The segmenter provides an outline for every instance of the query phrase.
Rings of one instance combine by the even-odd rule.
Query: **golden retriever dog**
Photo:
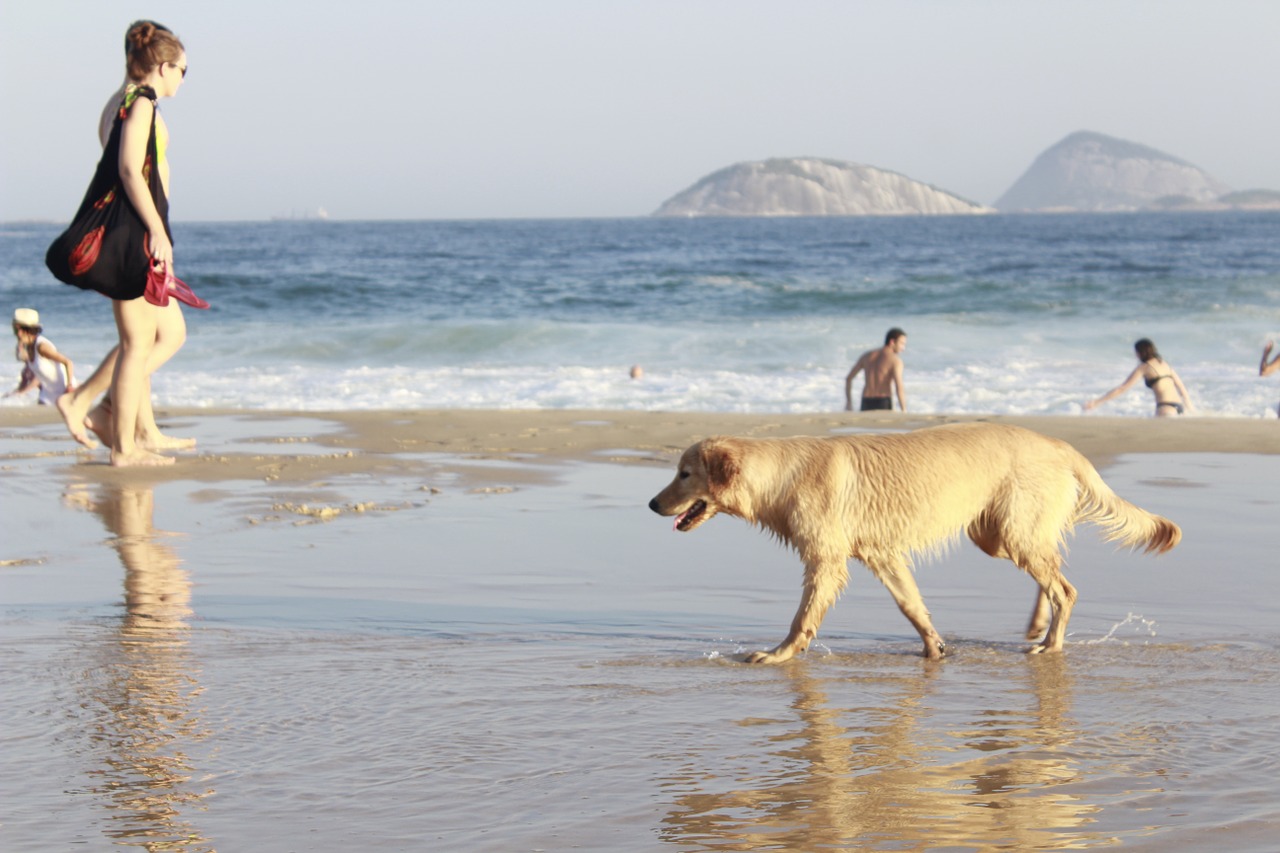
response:
[[[1027,638],[1044,637],[1030,652],[1060,652],[1077,592],[1061,573],[1066,535],[1082,522],[1096,523],[1107,541],[1162,554],[1181,540],[1181,528],[1118,497],[1104,482],[1089,461],[1067,443],[1022,428],[996,424],[975,423],[942,426],[901,434],[769,439],[711,437],[689,447],[681,457],[674,480],[648,503],[661,516],[676,516],[675,529],[688,532],[723,512],[765,529],[798,552],[805,569],[801,601],[786,638],[773,650],[750,653],[748,663],[784,662],[810,646],[827,611],[848,582],[847,559],[859,559],[884,584],[924,642],[925,657],[942,658],[946,647],[932,624],[912,574],[913,557],[942,553],[965,534],[989,556],[1009,559],[1038,583],[1040,590]]]

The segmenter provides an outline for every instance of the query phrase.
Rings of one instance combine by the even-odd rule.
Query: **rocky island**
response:
[[[1149,208],[1166,209],[1216,203],[1231,189],[1193,164],[1144,145],[1088,131],[1079,131],[1068,136],[1039,155],[1028,170],[995,203],[1000,212],[1076,212],[1134,211]]]
[[[653,215],[666,217],[725,216],[855,216],[868,215],[985,214],[994,210],[897,173],[855,163],[820,158],[779,158],[736,164],[708,175],[663,203]]]

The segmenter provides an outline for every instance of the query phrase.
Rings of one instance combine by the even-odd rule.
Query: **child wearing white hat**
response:
[[[24,366],[19,386],[4,396],[21,394],[38,385],[40,389],[39,403],[45,405],[56,405],[59,397],[74,387],[74,365],[70,359],[58,352],[54,344],[43,336],[38,311],[28,308],[19,308],[14,311],[12,326],[17,342],[15,356]]]

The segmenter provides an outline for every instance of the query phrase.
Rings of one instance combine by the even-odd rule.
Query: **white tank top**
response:
[[[42,343],[47,343],[52,349],[57,349],[52,343],[42,336],[38,336],[32,348],[32,357],[30,361],[21,358],[33,372],[40,384],[39,402],[46,405],[55,405],[59,397],[67,391],[67,383],[65,367],[60,363],[40,357],[39,350]]]

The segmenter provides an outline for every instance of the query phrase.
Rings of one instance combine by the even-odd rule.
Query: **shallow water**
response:
[[[1019,633],[1034,596],[1029,580],[968,546],[919,570],[920,587],[954,654],[938,664],[922,660],[911,628],[860,566],[810,654],[784,667],[748,667],[735,656],[780,640],[798,598],[799,563],[765,536],[727,517],[685,537],[643,507],[670,476],[664,469],[602,464],[547,466],[548,485],[505,484],[502,463],[480,463],[494,487],[476,491],[455,477],[349,476],[309,487],[328,507],[377,506],[324,521],[299,511],[294,488],[268,482],[127,484],[61,458],[8,461],[0,613],[4,813],[0,844],[6,850],[124,847],[203,850],[959,850],[1092,848],[1273,850],[1280,818],[1274,760],[1280,745],[1280,587],[1273,571],[1276,457],[1194,454],[1124,457],[1104,473],[1120,494],[1184,524],[1185,544],[1161,559],[1112,553],[1086,528],[1073,543],[1068,575],[1081,591],[1065,655],[1028,658]],[[237,440],[269,444],[269,423]]]

